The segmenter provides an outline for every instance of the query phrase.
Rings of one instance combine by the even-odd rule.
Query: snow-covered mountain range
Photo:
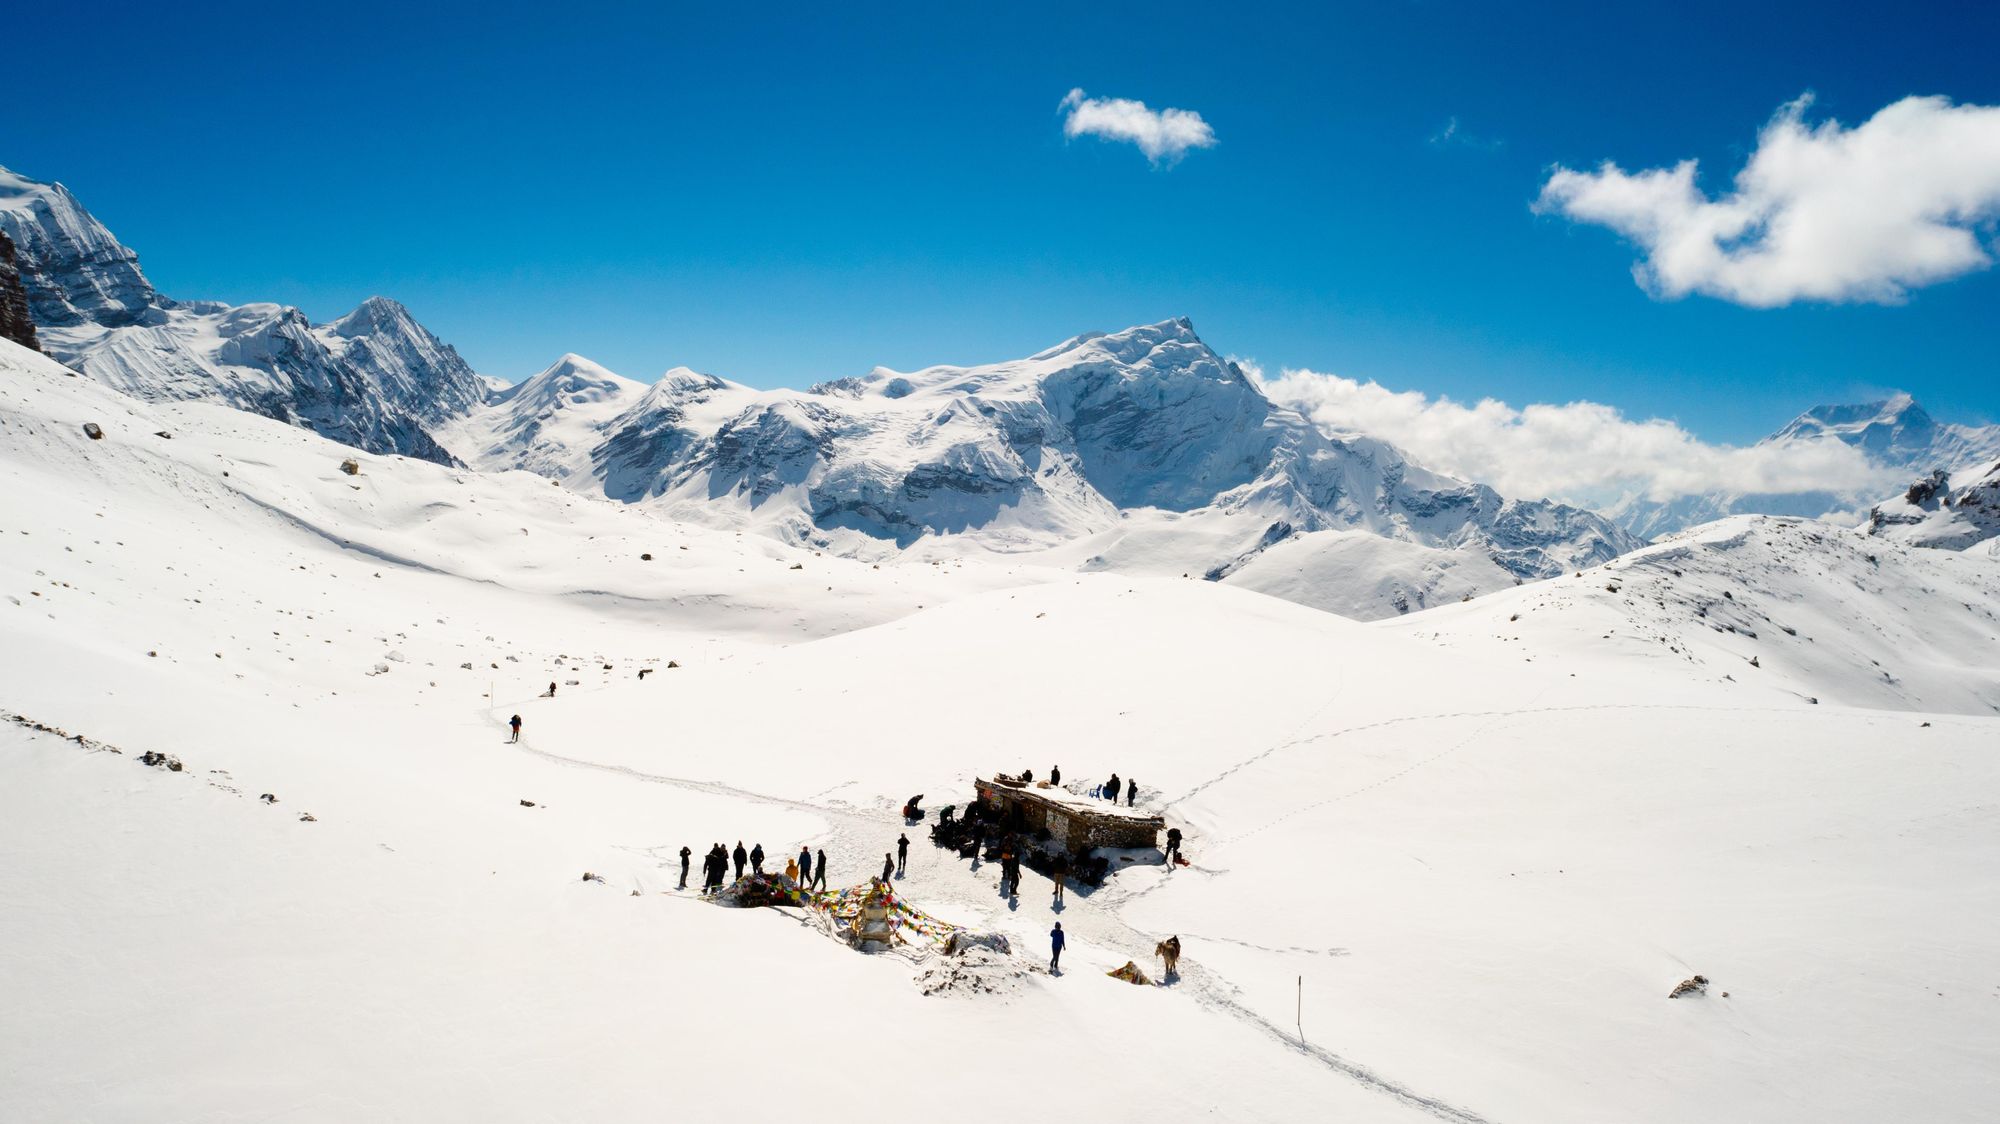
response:
[[[679,518],[770,534],[786,542],[874,560],[914,550],[928,557],[978,553],[1025,556],[1053,565],[1226,579],[1355,616],[1382,616],[1603,562],[1639,543],[1596,513],[1546,501],[1503,498],[1488,487],[1427,471],[1382,441],[1330,435],[1270,399],[1240,370],[1201,342],[1187,319],[1077,337],[1021,361],[900,373],[884,369],[799,390],[761,391],[681,368],[646,386],[571,355],[517,387],[482,378],[395,302],[377,296],[335,322],[314,326],[294,307],[177,301],[156,292],[126,249],[62,187],[0,171],[0,230],[13,236],[45,352],[75,369],[145,401],[210,400],[292,423],[365,450],[494,470],[522,469]]]
[[[1364,438],[1335,438],[1269,400],[1243,372],[1207,347],[1184,318],[1112,333],[1080,336],[1023,360],[975,367],[940,366],[907,373],[884,369],[799,390],[762,391],[679,368],[648,387],[572,355],[471,413],[441,437],[466,463],[489,469],[527,469],[677,518],[762,531],[786,541],[857,557],[1011,555],[1072,567],[1277,581],[1259,562],[1274,546],[1295,542],[1346,555],[1385,539],[1406,546],[1389,587],[1344,585],[1316,602],[1352,615],[1376,616],[1604,561],[1637,544],[1598,515],[1545,501],[1506,500],[1488,488],[1426,471],[1386,444]],[[1441,598],[1440,576],[1457,572]]]
[[[1785,443],[1835,441],[1859,450],[1889,479],[1967,470],[2000,459],[2000,425],[1975,426],[1938,422],[1907,393],[1876,402],[1846,405],[1824,405],[1808,410],[1758,443],[1765,446]],[[1823,490],[1776,494],[1724,491],[1682,496],[1666,502],[1637,499],[1608,512],[1623,528],[1644,539],[1652,539],[1689,527],[1736,514],[1765,514],[1813,518],[1865,510],[1880,496],[1852,491]]]
[[[214,301],[179,301],[158,293],[140,270],[136,253],[123,245],[60,184],[39,182],[0,168],[0,231],[12,240],[43,351],[70,367],[146,401],[208,400],[296,424],[366,451],[396,453],[449,464],[452,456],[434,441],[430,430],[483,402],[488,385],[450,348],[417,323],[400,304],[377,296],[332,323],[314,326],[298,309],[269,303],[233,306]]]

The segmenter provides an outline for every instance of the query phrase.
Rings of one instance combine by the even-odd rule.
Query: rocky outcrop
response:
[[[0,337],[32,350],[40,350],[26,292],[22,282],[15,245],[6,234],[0,232]]]
[[[1952,474],[1940,469],[1913,483],[1902,496],[1873,506],[1865,529],[1870,535],[1914,546],[1962,551],[2000,547],[2000,461],[1981,469]]]

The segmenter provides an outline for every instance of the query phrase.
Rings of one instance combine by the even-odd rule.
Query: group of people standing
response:
[[[721,889],[729,877],[732,861],[736,879],[742,879],[746,866],[756,875],[762,876],[766,854],[760,842],[747,851],[740,839],[732,850],[718,842],[704,855],[702,893],[709,893]],[[811,885],[824,889],[826,882],[826,854],[822,848],[816,855],[809,847],[803,845],[796,859],[788,859],[784,875],[801,889]],[[684,845],[680,850],[680,888],[685,889],[689,880],[692,851]]]

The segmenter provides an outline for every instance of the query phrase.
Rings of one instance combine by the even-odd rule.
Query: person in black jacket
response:
[[[1135,806],[1137,786],[1135,781],[1128,779],[1125,784],[1125,788],[1127,795],[1127,801],[1128,807]]]
[[[1121,789],[1121,783],[1119,777],[1114,773],[1104,787],[1105,796],[1115,805],[1118,801]]]
[[[823,848],[817,851],[813,880],[813,887],[822,890],[826,889],[826,856]]]
[[[885,883],[890,882],[894,871],[894,863],[893,858],[889,853],[885,853],[885,859],[883,871],[881,875],[881,881]]]
[[[1060,904],[1064,901],[1065,882],[1069,869],[1069,861],[1067,855],[1063,853],[1057,853],[1054,858],[1051,865],[1051,877],[1054,887],[1053,903]]]
[[[741,879],[748,857],[747,853],[740,839],[732,852],[734,863],[736,879]]]
[[[1059,787],[1061,774],[1059,766],[1053,766],[1050,771],[1050,782],[1051,786]]]
[[[680,867],[679,889],[684,890],[687,884],[690,868],[691,849],[684,845],[679,851]]]
[[[1166,834],[1167,840],[1166,854],[1169,865],[1173,865],[1173,860],[1179,855],[1182,837],[1182,831],[1176,827],[1168,829]]]
[[[812,856],[808,847],[802,845],[798,858],[799,883],[802,888],[808,885],[812,878]]]
[[[897,843],[897,866],[899,870],[907,871],[907,855],[910,843],[906,834],[900,834]]]
[[[1060,956],[1066,944],[1065,936],[1060,922],[1056,922],[1050,935],[1052,950],[1052,957],[1050,967],[1050,972],[1058,972]]]

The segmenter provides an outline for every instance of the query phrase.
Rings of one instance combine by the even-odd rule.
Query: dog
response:
[[[1177,976],[1177,966],[1181,951],[1181,945],[1177,935],[1156,945],[1155,953],[1164,961],[1164,976],[1169,977]]]

